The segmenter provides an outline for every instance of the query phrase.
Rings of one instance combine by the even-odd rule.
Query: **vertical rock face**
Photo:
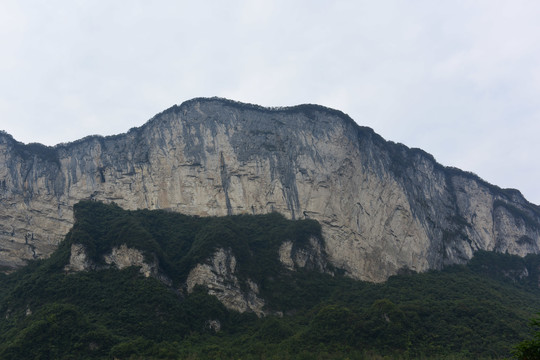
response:
[[[104,256],[104,260],[107,265],[112,265],[119,269],[123,269],[132,266],[136,266],[140,268],[140,272],[146,277],[153,276],[158,278],[158,267],[156,262],[150,263],[146,262],[142,253],[137,249],[129,248],[124,244],[119,247],[115,247],[111,249],[111,253]],[[73,257],[73,246],[71,255]]]
[[[311,270],[316,270],[320,272],[326,272],[326,262],[323,252],[319,243],[316,238],[309,238],[309,246],[304,248],[295,248],[295,247],[292,241],[287,241],[283,242],[279,249],[279,260],[288,270],[296,270],[301,268],[305,268]]]
[[[113,267],[120,270],[125,268],[134,266],[139,268],[139,272],[146,277],[153,277],[167,285],[171,285],[172,281],[165,275],[159,271],[159,265],[156,259],[150,262],[146,261],[143,253],[139,250],[134,248],[130,248],[123,244],[119,247],[113,247],[110,253],[103,255],[104,264],[97,264],[89,258],[86,249],[82,244],[74,243],[71,248],[69,263],[64,267],[64,271],[70,273],[74,272],[100,270]]]
[[[72,205],[80,200],[90,198],[107,202],[113,201],[126,209],[157,208],[204,216],[246,213],[255,214],[277,211],[292,219],[313,218],[322,224],[326,252],[334,266],[344,269],[352,277],[379,282],[403,268],[422,271],[468,260],[477,249],[493,250],[521,255],[538,252],[540,237],[540,208],[526,201],[518,191],[500,189],[483,181],[474,175],[441,166],[426,152],[385,141],[370,129],[358,126],[342,112],[313,105],[279,109],[270,109],[219,99],[194,99],[157,115],[146,124],[125,134],[105,138],[94,136],[52,148],[36,144],[22,145],[6,134],[0,134],[0,265],[14,267],[22,265],[26,259],[48,256],[73,224]]]
[[[247,289],[242,289],[241,285],[236,273],[236,258],[230,249],[227,250],[220,248],[215,253],[206,263],[199,264],[191,270],[187,278],[186,283],[188,293],[191,293],[196,285],[202,285],[208,287],[208,293],[215,296],[229,309],[237,311],[242,313],[248,311],[253,312],[259,316],[266,314],[263,310],[265,303],[263,299],[259,298],[259,292],[258,285],[249,279],[246,280]]]
[[[64,271],[68,272],[72,272],[87,271],[91,270],[95,267],[93,263],[89,260],[87,255],[86,250],[83,245],[79,244],[72,244],[71,249],[70,256],[70,260],[68,264],[64,267]]]

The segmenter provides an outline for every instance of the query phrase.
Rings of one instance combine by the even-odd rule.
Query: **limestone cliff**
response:
[[[350,276],[371,281],[381,281],[403,269],[422,271],[468,260],[477,249],[492,250],[521,255],[538,252],[540,239],[540,208],[526,201],[518,191],[501,189],[485,182],[472,174],[441,166],[428,153],[383,140],[369,128],[361,127],[341,112],[313,105],[271,109],[219,99],[194,99],[158,114],[146,124],[125,134],[107,137],[91,136],[72,143],[48,147],[38,144],[23,145],[4,133],[0,134],[0,265],[14,267],[22,265],[26,259],[48,256],[73,224],[72,205],[81,199],[89,198],[116,203],[127,209],[158,208],[204,216],[277,211],[292,219],[311,218],[322,223],[326,253],[334,266],[344,269]]]
[[[241,284],[236,273],[236,258],[229,248],[226,250],[221,248],[216,251],[212,258],[208,259],[207,263],[199,264],[189,272],[186,282],[188,294],[192,292],[196,285],[201,285],[207,287],[209,294],[217,297],[228,309],[240,312],[250,311],[256,313],[259,317],[264,314],[263,308],[265,304],[264,300],[259,297],[259,292],[258,285],[249,279],[246,281],[247,289],[242,289]]]
[[[142,252],[138,249],[130,248],[123,244],[119,247],[113,247],[109,253],[103,255],[103,260],[104,264],[97,264],[90,259],[85,248],[82,244],[74,243],[71,246],[69,263],[63,268],[67,273],[74,272],[100,270],[108,268],[116,268],[120,270],[129,267],[134,266],[139,268],[139,272],[146,277],[151,276],[168,285],[172,284],[171,280],[164,274],[159,271],[159,265],[157,259],[151,262],[146,261]]]
[[[325,256],[320,244],[314,237],[309,239],[309,245],[302,248],[295,247],[292,241],[286,241],[282,243],[279,249],[279,258],[281,263],[289,270],[296,270],[303,268],[310,270],[316,270],[322,272],[327,272],[327,266]]]

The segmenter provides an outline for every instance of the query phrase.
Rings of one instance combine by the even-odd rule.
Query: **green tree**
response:
[[[514,349],[513,354],[515,359],[522,360],[536,360],[540,359],[540,312],[536,317],[532,319],[530,324],[533,329],[533,334],[532,338],[524,340],[517,345]]]

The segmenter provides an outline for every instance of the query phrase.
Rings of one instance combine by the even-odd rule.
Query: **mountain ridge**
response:
[[[268,108],[216,98],[196,98],[164,110],[140,127],[130,129],[127,133],[104,137],[93,135],[70,143],[47,147],[37,144],[23,145],[4,133],[0,138],[0,200],[0,216],[5,220],[0,223],[0,264],[12,267],[22,265],[25,259],[48,256],[72,224],[72,207],[78,200],[90,198],[107,202],[115,201],[125,208],[168,209],[194,215],[220,215],[279,212],[292,219],[312,218],[322,223],[327,251],[333,264],[353,277],[373,281],[381,281],[403,269],[418,271],[442,268],[445,264],[466,262],[476,250],[493,250],[521,255],[538,252],[540,240],[540,208],[526,200],[517,189],[502,189],[483,180],[474,174],[441,165],[426,151],[387,141],[369,128],[360,126],[341,111],[310,104],[283,108]]]
[[[158,113],[141,125],[130,128],[127,132],[109,135],[102,135],[96,134],[90,135],[68,142],[63,142],[53,145],[47,145],[37,142],[23,143],[18,141],[10,134],[4,130],[0,130],[0,135],[12,141],[24,151],[40,156],[40,154],[47,153],[46,157],[51,158],[51,154],[61,148],[68,147],[94,139],[101,139],[106,140],[119,138],[131,132],[138,132],[151,125],[154,121],[158,121],[164,115],[181,111],[182,107],[189,105],[198,101],[219,101],[237,107],[245,107],[265,112],[301,112],[308,108],[314,109],[334,114],[342,119],[350,122],[371,135],[376,137],[383,142],[398,147],[403,147],[408,151],[412,153],[417,153],[428,158],[443,170],[459,172],[464,176],[469,176],[474,179],[493,189],[517,196],[522,197],[528,204],[540,209],[540,205],[528,201],[518,188],[502,188],[485,180],[480,176],[473,172],[465,170],[452,166],[447,166],[437,161],[433,155],[420,148],[414,147],[410,147],[405,144],[386,139],[377,133],[373,128],[361,125],[356,122],[347,114],[339,110],[317,104],[308,103],[290,106],[278,107],[267,107],[255,104],[242,102],[220,97],[197,97],[192,99],[185,101],[178,105],[176,104]],[[54,153],[53,157],[58,155]]]

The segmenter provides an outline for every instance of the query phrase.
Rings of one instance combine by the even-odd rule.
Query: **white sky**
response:
[[[533,203],[540,204],[540,168],[538,158],[540,147],[540,2],[515,0],[384,1],[260,0],[198,1],[0,0],[0,127],[22,142],[40,142],[48,145],[75,140],[91,134],[112,135],[142,125],[156,113],[194,97],[218,96],[265,106],[285,106],[306,103],[315,103],[339,109],[348,114],[360,125],[371,127],[384,138],[428,151],[442,164],[474,172],[487,181],[502,187],[518,188]]]

